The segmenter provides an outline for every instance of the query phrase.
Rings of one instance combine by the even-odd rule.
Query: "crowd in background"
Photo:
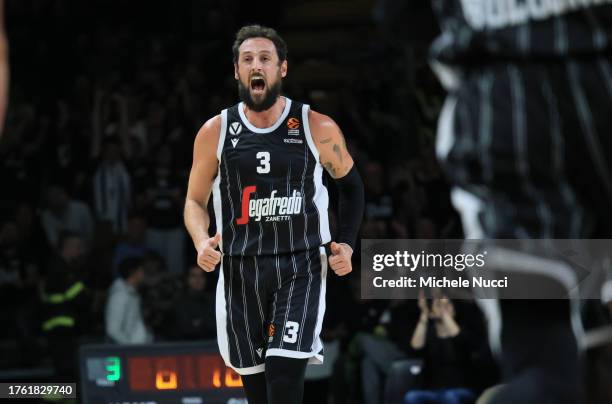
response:
[[[68,375],[76,372],[73,361],[62,360],[78,341],[125,343],[214,339],[214,289],[217,274],[205,274],[194,265],[195,253],[181,219],[194,137],[203,122],[238,101],[230,53],[233,35],[242,23],[256,21],[278,26],[283,36],[283,8],[268,6],[276,13],[266,13],[239,1],[187,1],[170,11],[166,2],[142,2],[23,0],[8,3],[7,23],[11,52],[11,95],[6,130],[0,143],[0,308],[5,326],[0,329],[0,369],[51,365]],[[443,94],[423,61],[428,41],[415,42],[409,49],[377,39],[354,38],[364,49],[358,56],[335,51],[327,62],[351,74],[354,79],[329,87],[307,75],[314,56],[303,53],[292,59],[292,42],[288,40],[290,66],[283,93],[333,117],[342,129],[366,186],[366,210],[360,236],[364,238],[461,238],[461,225],[449,202],[448,187],[436,163],[433,143],[436,121]],[[363,301],[359,294],[359,259],[348,279],[329,278],[327,313],[323,334],[325,341],[337,341],[341,352],[326,390],[337,402],[355,402],[382,391],[382,380],[375,393],[359,390],[361,376],[386,373],[374,359],[384,354],[395,359],[418,356],[410,341],[424,309],[414,301]],[[476,391],[487,385],[480,376],[487,356],[482,320],[470,303],[457,303],[452,315],[462,318],[462,348],[450,359],[434,355],[445,367],[469,366],[475,379],[461,382]],[[333,202],[333,182],[328,182]]]

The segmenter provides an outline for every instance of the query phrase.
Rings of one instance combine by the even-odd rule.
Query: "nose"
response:
[[[255,58],[252,65],[252,70],[255,72],[261,72],[262,70],[262,65],[261,61],[257,58]]]

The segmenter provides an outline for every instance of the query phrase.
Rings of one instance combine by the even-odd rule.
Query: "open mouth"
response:
[[[265,80],[260,76],[255,76],[251,78],[250,86],[251,88],[254,92],[263,92],[265,88]]]

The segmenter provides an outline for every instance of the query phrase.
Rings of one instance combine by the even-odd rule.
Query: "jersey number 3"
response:
[[[286,326],[285,334],[283,338],[283,341],[289,343],[294,343],[297,341],[298,333],[300,325],[299,323],[292,321],[287,321]]]
[[[257,173],[261,174],[265,174],[270,172],[270,153],[268,152],[263,151],[256,154],[256,158],[259,159],[259,165],[257,168]]]

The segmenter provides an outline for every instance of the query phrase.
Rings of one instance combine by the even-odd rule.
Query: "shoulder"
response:
[[[219,142],[221,129],[222,121],[221,115],[216,115],[205,122],[199,130],[195,138],[194,143],[194,151],[203,150],[216,151]]]
[[[319,141],[325,139],[334,135],[340,133],[340,129],[334,120],[330,117],[324,114],[312,110],[308,110],[308,121],[311,133],[315,141]]]
[[[222,121],[220,114],[211,118],[204,123],[199,130],[196,136],[196,141],[204,141],[208,139],[214,138],[218,139],[220,133]]]

